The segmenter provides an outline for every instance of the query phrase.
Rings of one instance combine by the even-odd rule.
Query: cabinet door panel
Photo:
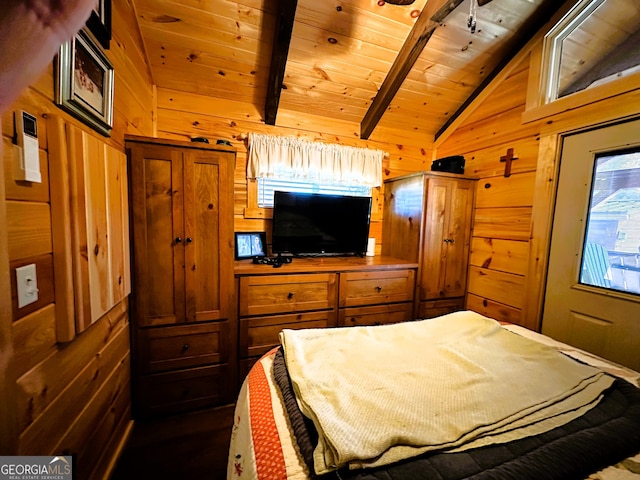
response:
[[[451,209],[448,227],[448,236],[452,241],[447,243],[447,260],[444,290],[446,297],[455,297],[464,296],[466,289],[467,266],[471,237],[471,224],[475,181],[457,181],[452,185],[451,200]]]
[[[132,147],[131,166],[133,215],[134,255],[134,268],[136,280],[136,290],[139,297],[139,325],[146,326],[175,323],[184,321],[184,256],[182,204],[182,158],[180,152],[153,146],[142,146],[136,145]]]
[[[221,282],[221,278],[230,278],[232,265],[232,247],[227,243],[221,243],[223,239],[232,238],[233,225],[232,208],[221,204],[225,198],[229,197],[228,187],[229,167],[232,163],[225,159],[225,154],[214,152],[185,151],[184,177],[185,187],[185,280],[187,321],[201,321],[216,320],[228,317],[227,307],[233,286],[225,282]]]
[[[420,243],[425,189],[424,185],[425,181],[422,176],[416,176],[403,182],[391,182],[385,183],[383,226],[382,254],[415,262],[419,262],[420,254]]]
[[[75,290],[76,332],[81,332],[104,315],[129,292],[129,269],[127,200],[126,195],[127,187],[125,157],[123,153],[108,145],[102,140],[72,125],[66,127],[70,158],[69,163],[71,187],[71,241],[73,252],[73,265]]]
[[[448,232],[447,227],[449,219],[449,202],[452,181],[445,179],[436,179],[428,179],[427,188],[423,247],[421,252],[423,256],[420,283],[420,300],[445,297],[444,285],[447,259],[447,246]]]

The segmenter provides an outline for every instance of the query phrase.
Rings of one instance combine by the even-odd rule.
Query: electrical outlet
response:
[[[16,268],[17,289],[18,303],[18,309],[37,301],[38,299],[38,294],[36,270],[36,264],[31,264]]]

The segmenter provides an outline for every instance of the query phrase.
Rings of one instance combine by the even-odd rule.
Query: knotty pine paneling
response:
[[[519,309],[523,309],[525,277],[518,275],[470,266],[468,274],[468,293]]]
[[[252,132],[295,136],[308,140],[384,150],[390,154],[383,162],[383,179],[430,168],[432,158],[431,141],[412,138],[409,143],[402,143],[410,140],[407,132],[397,131],[397,136],[389,129],[376,132],[366,141],[359,138],[359,125],[327,118],[290,112],[281,108],[278,113],[278,124],[288,126],[268,126],[263,124],[260,111],[255,105],[163,89],[158,89],[158,131],[160,137],[186,139],[196,136],[205,136],[213,143],[218,139],[229,139],[238,150],[234,175],[235,194],[234,199],[235,231],[267,231],[269,239],[271,226],[268,216],[255,218],[255,213],[246,215],[248,197],[246,176],[247,140],[239,140],[239,136]],[[382,241],[381,234],[382,204],[379,200],[370,230],[370,236],[375,237],[378,250]],[[381,199],[382,189],[376,194]]]
[[[476,209],[475,213],[473,233],[473,237],[496,238],[514,240],[529,241],[530,232],[531,207],[505,207],[503,208],[486,208]]]
[[[536,171],[538,159],[540,124],[522,125],[521,118],[525,106],[529,75],[529,55],[524,55],[510,73],[494,89],[437,149],[437,157],[460,154],[465,155],[467,171],[478,176],[476,201],[468,278],[467,308],[497,319],[522,324],[524,320],[523,310],[525,302],[524,287],[528,270],[532,211],[534,199]],[[499,159],[506,154],[508,148],[513,148],[516,159],[511,164],[511,176],[504,178],[505,164]]]
[[[2,317],[0,321],[11,323],[0,327],[1,332],[11,332],[7,341],[13,346],[13,355],[6,366],[9,380],[0,383],[4,412],[10,412],[9,425],[2,425],[2,451],[36,455],[62,453],[75,453],[80,478],[106,478],[130,424],[129,321],[128,301],[124,300],[83,333],[67,344],[56,343],[56,307],[50,280],[54,273],[52,267],[51,223],[48,131],[46,117],[51,113],[59,116],[65,121],[91,132],[88,127],[58,108],[53,101],[54,70],[52,62],[43,75],[16,100],[11,109],[1,115],[2,133],[2,201],[7,211],[6,227],[0,229],[8,248],[11,272],[1,272],[15,281],[14,267],[36,260],[39,287],[43,302],[19,311],[14,307],[9,319]],[[115,72],[114,125],[111,137],[99,137],[108,145],[124,153],[124,134],[154,135],[154,100],[153,85],[131,2],[123,1],[113,3],[113,37],[110,49],[105,52],[113,64]],[[12,143],[14,132],[13,112],[19,108],[38,116],[42,184],[14,181],[13,164],[16,148]]]
[[[519,139],[537,139],[540,134],[541,126],[537,123],[522,125],[521,118],[524,108],[524,103],[503,112],[470,124],[465,124],[456,130],[438,150],[438,156],[445,156],[475,151],[479,149],[499,145],[508,145]]]
[[[500,239],[474,237],[471,243],[469,264],[480,268],[496,270],[521,275],[526,275],[528,267],[529,253],[529,245],[527,241],[519,241]]]
[[[51,253],[52,249],[51,224],[49,203],[44,203],[13,201],[6,201],[8,222],[6,232],[8,239],[10,260],[15,261],[44,254]]]
[[[512,161],[511,168],[512,175],[527,172],[535,172],[537,168],[539,145],[538,138],[532,138],[520,139],[504,144],[500,144],[481,149],[468,152],[460,152],[454,154],[464,154],[466,162],[464,172],[482,179],[488,177],[495,177],[504,174],[505,164],[500,162],[500,158],[506,154],[508,148],[514,148],[514,154],[519,159]],[[441,149],[438,149],[439,155],[446,155]],[[484,184],[479,182],[479,186]]]
[[[90,402],[103,385],[109,375],[116,370],[123,357],[128,356],[130,350],[128,325],[123,324],[110,342],[97,352],[90,361],[86,362],[76,377],[72,379],[47,407],[56,411],[64,418],[74,418],[75,414]],[[47,415],[40,415],[24,429],[20,437],[20,450],[27,452],[44,452],[51,448],[49,444],[51,438],[55,438],[59,425],[59,418]],[[56,381],[49,377],[45,377],[43,381],[48,382]]]
[[[14,359],[16,366],[16,375],[19,377],[49,356],[54,353],[56,345],[56,329],[55,304],[49,303],[45,307],[25,316],[13,324],[13,341]]]
[[[522,312],[519,308],[515,308],[508,305],[502,304],[495,301],[472,294],[468,294],[466,301],[466,308],[497,320],[518,324],[522,324]]]
[[[527,207],[533,205],[535,178],[536,172],[526,172],[528,173],[513,174],[509,177],[500,176],[485,178],[477,185],[476,198],[476,208],[491,208],[507,206],[514,207]]]

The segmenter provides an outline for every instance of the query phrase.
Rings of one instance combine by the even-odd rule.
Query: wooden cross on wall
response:
[[[500,158],[500,162],[505,162],[505,166],[504,177],[509,177],[511,174],[511,162],[518,159],[518,157],[514,155],[514,149],[512,148],[508,148],[506,155]]]

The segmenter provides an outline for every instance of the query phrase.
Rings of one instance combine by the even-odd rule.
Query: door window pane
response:
[[[640,294],[640,147],[636,149],[596,155],[590,203],[582,261],[580,283],[606,288],[614,290]]]

